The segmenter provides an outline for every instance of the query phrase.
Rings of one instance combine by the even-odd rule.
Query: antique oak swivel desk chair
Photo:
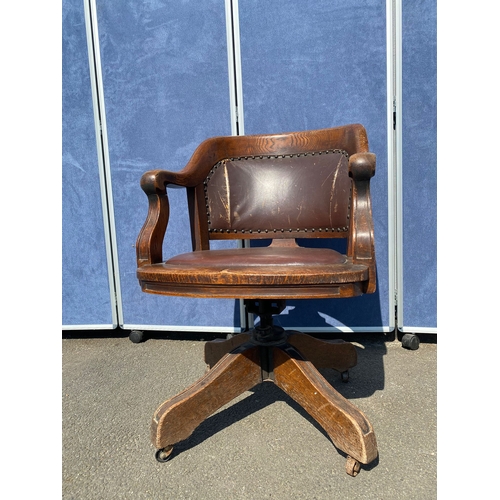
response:
[[[148,216],[137,240],[137,275],[143,291],[156,294],[243,299],[248,312],[259,315],[260,321],[254,329],[229,339],[206,343],[205,359],[210,369],[198,382],[159,406],[152,419],[152,441],[157,449],[156,459],[166,462],[175,444],[189,437],[198,425],[226,403],[263,381],[272,381],[295,400],[324,428],[336,447],[347,454],[346,473],[356,476],[362,463],[367,465],[377,457],[377,446],[372,426],[361,411],[344,398],[322,377],[317,368],[333,368],[346,376],[348,369],[356,364],[355,346],[342,340],[322,341],[295,331],[288,332],[273,323],[273,316],[284,309],[286,299],[346,298],[374,292],[376,280],[373,227],[369,186],[375,171],[375,155],[369,152],[365,128],[357,124],[328,129],[272,135],[214,137],[201,143],[184,169],[178,172],[159,170],[149,171],[142,176],[141,185],[149,200]],[[193,251],[162,261],[162,245],[169,217],[167,188],[169,184],[186,187]],[[307,248],[296,245],[296,238],[340,238],[347,238],[346,256],[328,248]],[[269,246],[210,250],[210,240],[272,239]]]

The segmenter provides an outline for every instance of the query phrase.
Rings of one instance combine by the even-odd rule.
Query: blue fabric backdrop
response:
[[[245,120],[245,134],[266,133],[331,127],[352,123],[363,123],[367,129],[371,151],[377,154],[377,171],[372,183],[372,195],[375,227],[378,276],[377,293],[354,299],[333,299],[314,301],[289,301],[290,308],[279,318],[283,326],[312,327],[316,328],[336,326],[379,328],[389,325],[389,304],[387,224],[388,213],[387,200],[386,21],[385,2],[381,0],[320,0],[313,2],[285,0],[269,2],[262,0],[246,0],[240,4],[242,68]]]
[[[150,169],[162,168],[178,171],[184,166],[199,143],[210,136],[231,134],[229,92],[224,2],[220,0],[191,1],[121,2],[98,0],[97,6],[110,160],[122,297],[124,325],[183,326],[189,327],[206,326],[232,327],[239,324],[239,304],[231,300],[197,299],[158,296],[142,293],[136,277],[135,240],[146,217],[148,200],[139,185],[141,174]],[[164,247],[164,258],[191,249],[185,191],[170,190],[171,215]]]
[[[67,327],[85,325],[112,325],[112,309],[105,248],[104,229],[99,180],[99,175],[86,39],[83,2],[79,0],[64,0],[62,6],[62,177],[62,313],[62,324]]]
[[[403,293],[397,309],[402,312],[402,327],[418,327],[433,328],[437,327],[437,162],[436,154],[437,128],[437,64],[436,41],[436,0],[403,1],[403,88],[402,118],[403,168]]]
[[[142,293],[135,277],[135,239],[146,217],[147,201],[138,183],[143,172],[152,168],[182,169],[198,143],[209,136],[231,134],[224,2],[220,0],[194,1],[119,2],[97,0],[97,15],[100,39],[110,161],[124,324],[197,327],[239,326],[239,303],[229,300],[166,298]],[[384,0],[320,0],[310,3],[293,0],[239,0],[245,134],[322,128],[357,122],[366,125],[372,151],[377,154],[377,172],[372,183],[378,269],[378,293],[353,300],[294,301],[279,320],[285,326],[376,328],[388,325],[393,311],[389,311],[386,94],[386,16]],[[108,324],[112,322],[98,167],[82,0],[63,0],[63,325]],[[406,325],[436,327],[436,0],[403,2],[403,292],[399,304]],[[180,190],[171,190],[171,220],[164,250],[165,257],[190,249],[185,193]]]

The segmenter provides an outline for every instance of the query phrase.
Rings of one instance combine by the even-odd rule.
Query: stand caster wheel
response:
[[[349,371],[347,370],[342,372],[341,373],[341,381],[345,383],[347,383],[349,380]]]
[[[171,457],[173,450],[173,446],[168,446],[168,447],[161,449],[157,450],[156,454],[155,455],[156,460],[161,463],[167,462]]]
[[[354,477],[359,473],[360,469],[360,462],[349,456],[347,457],[346,466],[346,471],[350,476]]]
[[[417,350],[419,347],[420,341],[417,335],[415,334],[404,334],[402,338],[402,347],[412,350]]]
[[[140,343],[144,341],[144,331],[132,330],[129,335],[129,340],[134,343]]]

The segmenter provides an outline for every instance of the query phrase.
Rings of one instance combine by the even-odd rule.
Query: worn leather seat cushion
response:
[[[276,267],[283,266],[312,266],[316,265],[321,266],[332,264],[342,264],[346,262],[346,256],[334,250],[321,248],[287,247],[253,247],[255,248],[198,251],[182,254],[169,259],[165,264],[180,265],[227,267],[270,266]]]
[[[218,285],[238,284],[245,285],[297,285],[301,284],[320,285],[368,280],[368,266],[353,264],[350,258],[332,249],[295,247],[260,247],[254,248],[196,251],[178,255],[163,263],[144,266],[138,269],[138,279],[151,282],[192,283]]]

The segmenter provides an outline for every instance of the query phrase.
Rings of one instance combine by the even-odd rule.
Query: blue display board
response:
[[[148,202],[139,184],[142,174],[147,170],[160,168],[177,171],[184,167],[198,144],[208,137],[220,135],[231,135],[228,64],[226,37],[225,4],[220,0],[191,1],[119,2],[108,0],[97,0],[97,10],[110,164],[121,292],[122,323],[126,327],[135,326],[183,329],[234,328],[240,325],[239,301],[216,299],[198,299],[150,295],[142,292],[136,277],[135,241],[146,218]],[[169,191],[171,213],[164,246],[164,258],[191,250],[191,244],[185,190],[173,189]]]
[[[156,296],[142,293],[136,278],[135,240],[146,217],[147,200],[138,183],[144,171],[157,168],[181,170],[198,144],[208,137],[231,134],[230,84],[241,82],[242,93],[238,95],[239,114],[245,117],[240,130],[249,135],[330,127],[361,122],[367,129],[371,151],[377,154],[377,172],[371,183],[377,254],[378,292],[354,299],[289,301],[287,309],[276,322],[305,330],[389,330],[396,317],[389,304],[395,292],[390,282],[389,227],[395,214],[389,213],[388,166],[387,93],[387,57],[386,30],[389,15],[384,0],[319,0],[311,3],[298,0],[233,0],[238,9],[242,72],[228,75],[225,8],[223,0],[191,1],[121,2],[89,0],[88,4],[97,8],[94,24],[102,64],[94,68],[102,77],[100,112],[104,128],[104,165],[97,160],[102,148],[96,141],[83,0],[63,0],[63,327],[114,327],[117,311],[109,297],[115,292],[109,276],[116,270],[120,326],[184,330],[237,330],[241,324],[239,301]],[[402,121],[400,184],[402,244],[397,259],[398,327],[404,331],[434,331],[436,325],[436,0],[402,1],[402,103],[398,103],[398,120]],[[164,247],[164,258],[191,249],[185,191],[170,189],[171,215]],[[104,171],[112,186],[110,227],[114,237],[115,267],[111,269],[106,241],[107,217],[102,208],[100,178]],[[236,244],[218,241],[214,246],[221,247]]]
[[[403,234],[402,263],[402,293],[398,298],[398,325],[402,331],[416,332],[437,328],[437,154],[436,150],[437,122],[436,84],[437,66],[436,39],[436,0],[407,1],[402,2],[402,96],[402,202],[403,206],[402,223]]]
[[[101,200],[98,157],[94,120],[83,2],[79,0],[63,0],[62,8],[62,194],[62,323],[64,328],[78,329],[84,327],[113,328],[113,313],[108,275],[103,212]]]
[[[247,0],[239,2],[245,134],[270,133],[332,127],[353,123],[361,123],[366,127],[371,151],[377,154],[377,172],[372,181],[372,195],[376,242],[378,284],[377,293],[353,299],[332,299],[312,301],[289,301],[287,310],[277,321],[283,325],[315,330],[336,328],[371,331],[388,330],[393,312],[389,310],[388,253],[387,148],[386,19],[385,1],[381,0],[320,0],[313,2],[294,0],[267,1],[263,0]]]

